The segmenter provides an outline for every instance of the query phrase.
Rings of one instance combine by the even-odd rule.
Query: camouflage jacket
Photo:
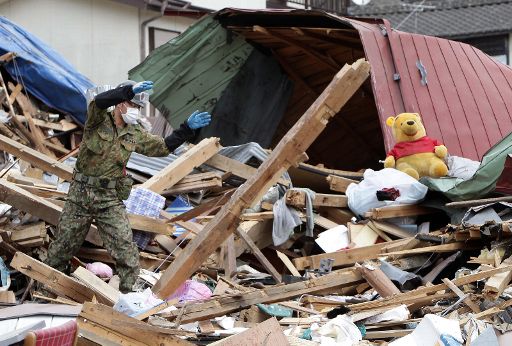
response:
[[[136,152],[148,156],[166,156],[184,142],[193,138],[195,134],[187,125],[183,124],[165,139],[149,133],[140,125],[128,125],[119,129],[114,123],[113,114],[105,109],[99,108],[96,101],[92,101],[89,106],[88,113],[88,118],[85,125],[83,138],[80,148],[79,156],[76,165],[76,170],[85,175],[98,177],[115,178],[123,176],[126,164],[132,152]],[[134,96],[128,94],[127,100]]]

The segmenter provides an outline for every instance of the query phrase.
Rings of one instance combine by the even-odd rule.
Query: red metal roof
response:
[[[451,154],[479,160],[489,148],[512,131],[512,68],[498,62],[472,46],[462,43],[439,38],[391,30],[388,22],[383,20],[382,25],[344,18],[343,21],[348,21],[359,31],[366,55],[372,67],[371,79],[387,150],[395,144],[390,130],[385,123],[387,117],[403,112],[417,112],[421,114],[429,136],[443,141]],[[417,63],[423,64],[426,71],[426,85],[421,84],[422,78]]]

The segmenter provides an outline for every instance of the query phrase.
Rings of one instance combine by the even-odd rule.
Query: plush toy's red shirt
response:
[[[421,153],[434,152],[436,146],[443,145],[436,140],[426,136],[421,138],[414,141],[406,142],[401,142],[396,144],[390,152],[389,150],[388,156],[393,156],[396,160],[402,157],[409,156],[414,154]]]

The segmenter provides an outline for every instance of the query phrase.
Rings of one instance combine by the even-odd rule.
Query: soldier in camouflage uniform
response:
[[[132,181],[125,173],[126,164],[132,151],[148,156],[166,156],[184,142],[192,139],[195,135],[195,130],[209,124],[211,117],[207,112],[194,112],[189,119],[165,139],[148,133],[137,121],[141,106],[144,106],[143,98],[144,92],[152,88],[152,81],[137,83],[129,80],[116,88],[97,95],[88,107],[88,117],[86,122],[78,159],[66,202],[61,215],[55,241],[50,245],[46,264],[62,272],[67,269],[69,261],[79,250],[89,230],[91,223],[95,221],[104,246],[116,262],[116,267],[120,280],[119,290],[124,293],[131,291],[139,272],[139,256],[137,248],[132,239],[132,233],[124,205],[122,201],[128,197]],[[111,106],[115,106],[114,111],[107,111]]]

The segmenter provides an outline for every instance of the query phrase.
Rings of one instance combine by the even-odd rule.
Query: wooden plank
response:
[[[466,250],[477,249],[482,248],[480,244],[476,244],[472,245],[459,242],[455,242],[457,243],[453,243],[424,247],[420,248],[397,251],[386,253],[380,255],[390,256],[409,255],[419,254],[426,253],[434,253],[453,252],[459,250]]]
[[[512,271],[508,271],[494,275],[488,279],[485,284],[483,292],[485,297],[492,300],[496,299],[501,295],[512,279]],[[512,263],[512,258],[510,257],[502,262],[499,266],[499,268],[510,266]]]
[[[142,184],[141,187],[142,187],[157,193],[162,193],[165,189],[169,189],[186,176],[196,167],[202,164],[218,152],[220,148],[219,139],[214,137],[205,139],[180,156],[165,168]]]
[[[245,231],[237,228],[236,234],[244,240],[247,244],[251,250],[251,251],[258,260],[279,284],[282,282],[282,277],[275,268],[268,260],[256,245]]]
[[[260,249],[262,249],[273,244],[272,235],[272,230],[273,224],[272,220],[266,220],[262,221],[244,221],[240,223],[238,229],[247,233],[247,234],[255,245]],[[235,238],[235,253],[236,257],[238,257],[247,251],[250,251],[250,249],[246,242],[240,237]]]
[[[154,240],[166,251],[170,254],[171,253],[175,254],[175,256],[179,255],[179,254],[182,250],[178,245],[178,244],[174,239],[170,237],[165,235],[160,234],[155,236]]]
[[[387,306],[401,304],[407,304],[407,302],[420,298],[423,296],[433,294],[439,291],[448,289],[448,286],[444,283],[425,287],[421,287],[414,290],[403,293],[386,298],[368,302],[353,304],[349,306],[351,311],[358,311],[381,308]],[[512,270],[512,266],[506,266],[508,267],[497,268],[469,275],[464,276],[451,280],[455,286],[461,286],[480,280],[487,278],[499,273],[503,273]]]
[[[234,245],[234,236],[233,234],[228,237],[224,243],[223,247],[223,251],[220,252],[225,255],[220,257],[223,259],[224,273],[225,277],[229,279],[233,278],[237,272],[236,259]]]
[[[397,205],[395,206],[382,207],[380,208],[375,208],[368,212],[366,212],[364,216],[367,218],[374,219],[374,220],[385,219],[397,217],[410,216],[422,215],[434,213],[437,211],[431,208],[424,207],[416,205]]]
[[[241,178],[248,179],[252,176],[257,173],[257,168],[248,165],[220,154],[216,154],[204,163],[207,165],[225,172],[228,172],[232,174]],[[281,184],[287,186],[291,183],[289,182],[291,181],[281,178],[277,182]]]
[[[211,344],[211,345],[224,346],[233,346],[246,345],[250,346],[265,345],[281,345],[285,346],[289,344],[288,340],[284,334],[279,323],[275,317],[272,317],[252,328],[240,333]]]
[[[85,331],[97,336],[102,340],[121,345],[149,345],[153,346],[170,345],[193,345],[188,342],[172,335],[173,330],[164,328],[154,327],[118,312],[104,305],[86,302],[83,306],[82,310],[77,320],[79,326],[80,332]]]
[[[21,144],[13,140],[2,135],[0,135],[0,150],[5,151],[25,161],[29,162],[34,166],[47,172],[52,173],[65,180],[70,181],[72,180],[73,168],[70,166],[58,161],[31,148]]]
[[[18,251],[9,265],[31,278],[42,283],[50,289],[60,295],[78,302],[81,303],[92,300],[92,299],[95,294],[91,289],[78,281],[45,264],[30,257]],[[96,295],[99,301],[108,302],[107,297],[100,295]]]
[[[4,90],[5,93],[7,97],[6,99],[8,107],[8,111],[10,116],[10,120],[13,124],[27,140],[31,141],[32,144],[35,144],[34,139],[32,135],[28,129],[27,129],[17,120],[16,115],[14,111],[12,103],[10,101],[7,85],[6,85],[2,75],[0,73],[0,85]]]
[[[46,231],[45,222],[38,222],[34,224],[23,225],[15,228],[12,232],[10,237],[11,241],[17,242],[31,239],[36,238],[46,237],[47,232]]]
[[[88,270],[84,268],[79,266],[72,274],[72,276],[79,280],[83,284],[88,287],[95,292],[96,296],[101,296],[105,297],[109,301],[107,305],[112,306],[119,300],[120,292],[99,278],[94,274]]]
[[[237,296],[231,295],[222,296],[203,302],[185,305],[182,309],[169,312],[168,316],[173,319],[181,315],[181,322],[184,323],[216,317],[245,308],[258,303],[273,303],[291,299],[306,294],[321,291],[330,288],[351,286],[362,282],[362,276],[355,270],[339,270],[316,278],[291,284],[271,286],[261,290],[256,289]]]
[[[442,280],[448,287],[450,289],[456,294],[459,298],[464,299],[465,304],[469,307],[470,307],[474,314],[475,313],[479,313],[482,311],[481,310],[477,304],[471,300],[471,298],[465,294],[451,281],[447,278],[443,278]]]
[[[13,104],[15,102],[16,98],[17,95],[19,94],[23,87],[21,83],[18,83],[15,87],[11,88],[11,85],[9,85],[11,93],[11,94],[9,97],[9,103]],[[11,84],[10,82],[9,84]]]
[[[373,221],[368,222],[376,228],[382,231],[403,239],[411,237],[413,235],[405,230],[404,230],[398,226],[395,225],[387,222],[371,220]]]
[[[209,189],[217,187],[222,187],[222,177],[216,177],[214,178],[205,180],[189,182],[185,183],[178,183],[171,188],[166,190],[162,192],[162,195],[174,195],[195,192],[202,190]]]
[[[368,259],[373,259],[383,255],[384,247],[391,244],[404,245],[409,241],[407,239],[384,243],[379,243],[374,245],[356,248],[329,253],[303,257],[292,259],[293,263],[298,270],[303,270],[307,268],[318,269],[321,260],[330,258],[334,259],[333,267],[334,266],[353,265],[354,263]]]
[[[298,270],[297,269],[290,260],[285,254],[277,250],[276,249],[276,253],[277,255],[281,260],[292,275],[300,277],[301,276]]]
[[[167,223],[162,219],[158,219],[146,216],[133,214],[128,214],[128,218],[130,222],[130,225],[133,229],[140,230],[152,233],[162,234],[167,235],[172,235],[173,231],[173,227]]]
[[[348,186],[352,183],[358,184],[359,182],[355,180],[347,178],[334,175],[329,175],[326,179],[329,184],[330,189],[334,191],[345,193],[346,191]]]
[[[289,131],[266,160],[262,164],[255,175],[251,177],[238,189],[230,200],[217,214],[215,218],[207,224],[203,231],[188,244],[186,250],[168,268],[152,289],[159,297],[166,297],[173,293],[208,257],[237,228],[240,221],[239,216],[243,210],[249,207],[256,201],[260,199],[288,168],[302,159],[305,151],[324,129],[329,121],[351,97],[367,78],[369,74],[369,65],[363,58],[351,65],[345,65],[336,75],[333,80],[318,99]]]
[[[313,207],[331,207],[342,208],[348,206],[348,201],[347,196],[343,195],[328,194],[324,194],[316,193],[313,202]],[[296,207],[304,208],[306,199],[305,192],[303,191],[291,189],[287,191],[285,196],[286,200],[286,204]]]

